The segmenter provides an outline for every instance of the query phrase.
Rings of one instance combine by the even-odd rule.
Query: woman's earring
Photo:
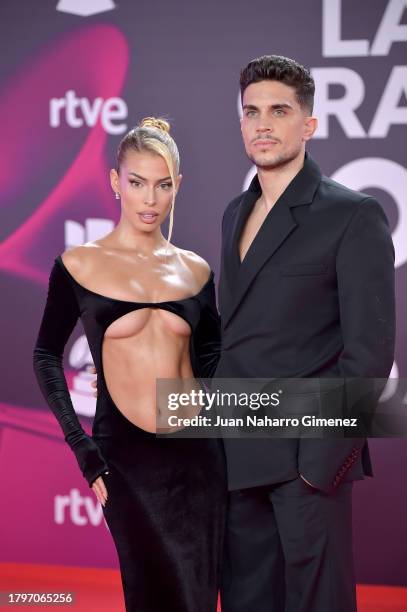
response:
[[[117,191],[115,194],[115,198],[118,199],[120,199],[120,195]]]

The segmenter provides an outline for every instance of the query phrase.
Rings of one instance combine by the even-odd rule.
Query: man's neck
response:
[[[271,209],[293,179],[303,167],[304,163],[304,151],[300,155],[288,163],[274,168],[258,168],[258,175],[259,181],[262,191],[261,201],[267,210]]]

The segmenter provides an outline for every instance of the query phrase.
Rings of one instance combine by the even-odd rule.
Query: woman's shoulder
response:
[[[208,281],[212,271],[210,266],[208,262],[203,258],[194,252],[193,251],[177,248],[178,254],[182,260],[184,265],[189,269],[192,274],[198,285],[202,286]]]
[[[100,246],[95,242],[89,242],[82,245],[64,251],[60,256],[63,264],[68,271],[75,277],[82,277],[91,271],[97,257],[100,252]]]

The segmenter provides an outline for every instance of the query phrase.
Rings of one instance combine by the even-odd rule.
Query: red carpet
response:
[[[120,576],[118,570],[52,566],[21,564],[0,564],[0,591],[27,592],[74,592],[76,600],[75,605],[65,606],[15,606],[20,611],[34,612],[38,610],[50,611],[57,610],[74,610],[78,612],[124,612],[124,605],[121,590]],[[358,585],[358,612],[407,612],[407,588],[397,587]]]

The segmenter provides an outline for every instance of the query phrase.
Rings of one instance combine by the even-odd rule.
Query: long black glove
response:
[[[108,472],[108,467],[97,444],[83,429],[74,410],[65,377],[62,362],[64,348],[75,326],[80,314],[77,302],[71,282],[66,273],[59,264],[55,262],[50,274],[47,300],[38,336],[33,353],[33,364],[36,377],[41,390],[48,404],[58,421],[65,436],[65,440],[75,454],[80,468],[90,487],[96,478],[104,473]]]
[[[196,329],[194,336],[195,370],[194,374],[202,378],[212,378],[216,370],[218,362],[220,358],[221,345],[220,319],[216,305],[216,298],[215,287],[213,279],[207,286],[200,296],[200,300],[202,308],[201,317]]]

